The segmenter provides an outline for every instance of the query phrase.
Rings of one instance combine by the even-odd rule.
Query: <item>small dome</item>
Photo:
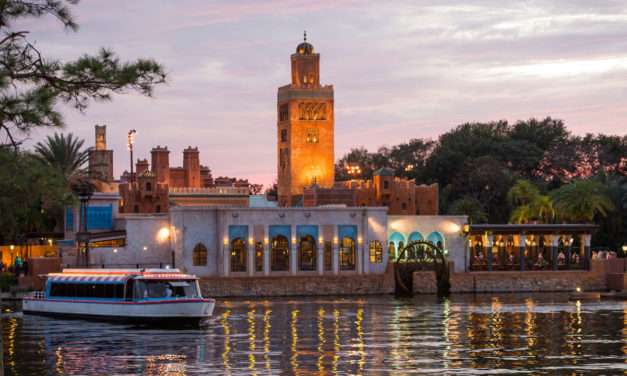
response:
[[[299,44],[296,49],[296,53],[302,55],[310,55],[314,53],[314,49],[313,45],[305,41]]]

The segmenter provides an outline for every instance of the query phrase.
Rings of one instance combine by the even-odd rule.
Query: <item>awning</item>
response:
[[[99,283],[118,284],[122,284],[126,282],[129,278],[129,276],[123,275],[64,275],[58,274],[56,275],[49,275],[48,278],[50,281],[60,283]]]

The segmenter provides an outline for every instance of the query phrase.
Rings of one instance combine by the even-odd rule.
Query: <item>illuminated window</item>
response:
[[[340,253],[340,270],[355,270],[355,240],[349,237],[344,237],[341,242]]]
[[[308,128],[307,131],[306,142],[311,144],[315,144],[319,142],[319,134],[318,129],[312,128]]]
[[[240,238],[235,238],[231,243],[231,253],[230,257],[231,263],[231,272],[246,272],[246,245],[245,241]]]
[[[192,257],[193,266],[206,266],[207,264],[207,248],[201,243],[199,243],[194,247]]]
[[[311,236],[308,235],[301,238],[299,249],[299,262],[301,271],[312,271],[316,270],[316,244],[315,239]]]
[[[332,247],[332,242],[330,241],[325,241],[324,246],[324,270],[327,271],[331,271],[332,269],[333,260]]]
[[[382,263],[383,261],[383,248],[381,242],[377,240],[374,240],[370,242],[369,251],[370,263]]]
[[[255,272],[259,272],[263,271],[263,254],[264,250],[263,243],[258,241],[255,245]]]
[[[272,239],[271,256],[271,271],[289,271],[289,243],[287,238],[283,236],[279,235]]]

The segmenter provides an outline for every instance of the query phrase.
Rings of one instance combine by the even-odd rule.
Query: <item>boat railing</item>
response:
[[[35,291],[30,294],[30,298],[37,300],[44,300],[45,298],[45,293],[42,291]]]

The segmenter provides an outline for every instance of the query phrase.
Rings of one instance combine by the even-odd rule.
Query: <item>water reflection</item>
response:
[[[402,374],[413,371],[476,374],[491,372],[575,373],[598,374],[627,372],[627,305],[621,302],[569,302],[562,295],[543,295],[533,296],[505,295],[500,297],[480,296],[457,296],[444,300],[428,297],[400,300],[389,297],[373,297],[365,299],[332,298],[221,301],[210,326],[200,329],[172,330],[149,329],[113,324],[59,320],[29,316],[3,319],[3,344],[6,375],[73,374],[98,374],[189,375],[200,374],[231,375],[308,374]]]

